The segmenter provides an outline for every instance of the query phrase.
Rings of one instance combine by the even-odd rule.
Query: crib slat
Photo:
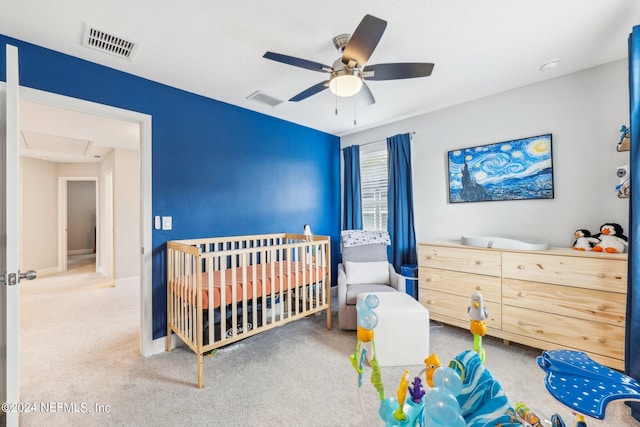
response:
[[[241,259],[242,275],[242,283],[241,287],[242,295],[242,303],[241,330],[243,332],[247,331],[248,316],[247,311],[248,311],[247,294],[248,281],[247,274],[247,264],[246,266],[247,259],[247,255],[248,254],[244,253],[240,255]],[[238,330],[233,332],[235,336],[235,334]]]
[[[227,305],[226,292],[222,291],[222,287],[220,298],[220,324],[219,328],[220,332],[220,340],[223,341],[226,339],[226,333],[222,332],[227,330],[227,324],[226,320],[227,316]],[[226,283],[226,264],[221,262],[219,266],[221,285]]]

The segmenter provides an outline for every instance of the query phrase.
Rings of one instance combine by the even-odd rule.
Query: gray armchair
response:
[[[357,246],[342,248],[342,262],[338,264],[338,321],[340,329],[357,330],[357,315],[356,306],[358,294],[366,292],[405,292],[405,281],[395,270],[392,264],[388,263],[386,244],[366,244]]]

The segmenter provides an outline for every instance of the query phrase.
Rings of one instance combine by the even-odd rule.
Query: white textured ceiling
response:
[[[439,0],[403,1],[373,0],[357,2],[328,0],[321,2],[271,0],[218,1],[120,0],[3,0],[0,14],[0,33],[201,95],[340,136],[376,126],[621,59],[627,57],[627,37],[633,25],[640,24],[640,0]],[[340,56],[332,44],[332,37],[342,33],[352,33],[366,13],[388,21],[386,31],[368,63],[407,62],[432,62],[436,65],[431,76],[417,79],[368,82],[377,102],[374,106],[354,108],[353,98],[337,99],[328,90],[297,103],[287,101],[272,108],[245,98],[257,90],[284,100],[327,78],[325,74],[294,67],[261,58],[267,50],[330,65]],[[131,61],[83,47],[81,43],[85,23],[136,42],[139,48]],[[545,62],[554,59],[563,61],[558,69],[550,73],[541,72],[539,68]]]

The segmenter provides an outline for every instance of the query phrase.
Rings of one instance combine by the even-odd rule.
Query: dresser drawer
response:
[[[511,279],[502,279],[502,304],[525,308],[591,321],[606,323],[617,326],[625,326],[626,308],[626,295],[624,294],[584,289],[566,286],[545,284]]]
[[[429,311],[431,319],[440,320],[439,316],[444,316],[449,319],[457,319],[458,321],[454,323],[458,326],[469,328],[470,324],[470,319],[468,316],[467,311],[470,304],[470,296],[459,296],[448,293],[422,289],[419,293],[419,302],[423,304]],[[501,307],[499,303],[489,302],[484,302],[489,312],[489,317],[486,321],[486,327],[501,330]]]
[[[421,290],[432,290],[449,293],[465,297],[469,299],[472,292],[480,292],[483,296],[484,301],[490,301],[500,303],[501,299],[501,281],[499,277],[473,274],[432,268],[420,267],[418,276],[419,286]]]
[[[626,293],[627,289],[627,264],[625,260],[617,260],[593,257],[560,256],[550,255],[503,252],[502,257],[502,277],[508,278],[578,287],[611,292]]]
[[[622,360],[624,355],[624,328],[603,323],[589,321],[512,306],[502,305],[502,327],[503,331],[538,340],[553,344],[560,348],[570,347],[612,358]]]
[[[419,265],[427,267],[500,277],[501,273],[501,253],[498,251],[446,247],[442,246],[419,245]]]

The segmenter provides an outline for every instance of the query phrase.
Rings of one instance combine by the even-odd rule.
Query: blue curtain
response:
[[[640,381],[640,218],[636,218],[635,214],[640,212],[640,58],[640,26],[635,26],[630,34],[628,42],[629,48],[629,88],[630,110],[630,160],[631,180],[630,188],[631,192],[630,201],[628,261],[629,259],[626,325],[625,362],[625,373]],[[629,402],[634,418],[640,421],[640,402]]]
[[[344,201],[343,224],[343,229],[347,230],[352,229],[359,230],[363,228],[362,221],[361,181],[360,178],[360,163],[359,146],[355,145],[343,149],[344,165]]]
[[[414,223],[411,160],[411,143],[409,133],[387,138],[389,179],[388,186],[388,229],[391,239],[391,243],[389,257],[396,270],[400,271],[402,265],[417,263],[415,230]]]

